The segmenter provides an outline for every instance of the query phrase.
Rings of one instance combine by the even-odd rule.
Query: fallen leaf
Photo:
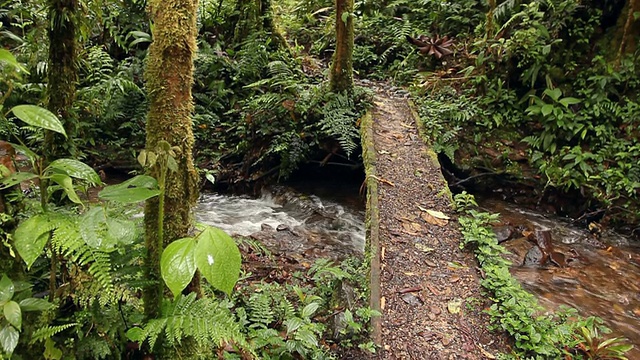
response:
[[[386,303],[386,299],[385,297],[381,297],[380,302],[380,306],[382,311],[385,307]]]
[[[448,220],[432,216],[429,212],[420,213],[423,220],[430,224],[435,225],[442,227],[447,225],[448,224]]]
[[[452,283],[458,282],[460,279],[460,277],[456,275],[454,275],[448,280]]]
[[[381,259],[384,259],[385,258],[386,248],[387,247],[382,247],[381,250]]]
[[[466,266],[461,263],[456,261],[453,261],[448,263],[448,267],[453,270],[458,269],[466,268]]]
[[[425,259],[425,264],[430,267],[434,268],[437,267],[437,264],[427,259]]]
[[[378,153],[381,154],[390,154],[390,152],[386,150],[379,150]]]
[[[404,275],[409,276],[416,276],[416,274],[412,272],[404,272]]]
[[[480,344],[476,344],[480,351],[486,358],[491,359],[496,359],[496,357],[492,354],[486,351]]]
[[[429,253],[430,252],[434,251],[434,248],[432,248],[420,243],[416,243],[414,244],[417,249],[423,252]]]
[[[437,296],[440,295],[440,292],[436,290],[433,286],[431,286],[428,284],[424,285],[435,295]]]
[[[427,209],[426,212],[432,216],[439,219],[448,220],[451,218],[439,211],[438,211]]]
[[[448,311],[452,314],[456,314],[460,312],[461,310],[462,300],[460,299],[454,299],[456,300],[449,301],[447,305],[447,307]]]
[[[454,337],[452,336],[444,336],[441,341],[444,346],[446,346],[450,345],[453,341]]]
[[[402,294],[407,293],[414,292],[418,292],[422,290],[422,288],[418,286],[414,286],[414,287],[405,288],[398,291],[398,293]]]
[[[406,232],[413,232],[411,233],[417,232],[421,230],[421,228],[420,224],[413,222],[405,222],[401,224]]]

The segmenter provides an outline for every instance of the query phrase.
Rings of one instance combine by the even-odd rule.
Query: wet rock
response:
[[[279,224],[276,228],[277,231],[285,231],[290,230],[289,226],[288,226],[284,224]]]
[[[419,306],[423,304],[423,302],[420,298],[415,295],[411,293],[406,293],[401,296],[401,297],[404,302],[410,305],[415,306]]]
[[[330,327],[331,325],[332,332],[331,332],[333,340],[339,340],[343,338],[348,335],[346,330],[347,326],[346,316],[344,311],[340,311],[332,317]]]
[[[550,261],[555,265],[559,267],[565,267],[567,264],[565,255],[559,252],[552,252],[549,256]]]
[[[607,249],[608,246],[594,236],[584,237],[583,243],[597,249],[603,249],[601,250]]]
[[[271,225],[264,223],[262,224],[261,225],[261,231],[274,231],[274,229]]]
[[[501,243],[515,238],[519,236],[520,235],[517,230],[514,226],[507,225],[505,226],[494,227],[493,230],[499,243]]]
[[[354,287],[346,281],[342,281],[337,287],[332,297],[331,302],[332,308],[351,309],[355,307],[356,297]],[[332,334],[334,339],[338,340],[345,336],[352,335],[346,332],[347,324],[345,311],[340,311],[332,317],[330,325]]]
[[[535,245],[528,251],[525,257],[523,265],[526,266],[538,266],[542,265],[544,261],[546,261],[544,254],[540,248],[536,245]]]

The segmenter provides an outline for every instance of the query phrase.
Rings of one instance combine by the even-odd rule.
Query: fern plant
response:
[[[195,340],[195,345],[212,349],[223,348],[227,345],[234,347],[241,351],[252,352],[241,331],[240,325],[230,311],[228,303],[214,299],[208,298],[196,299],[196,293],[178,296],[174,301],[164,300],[161,317],[150,321],[142,327],[135,327],[127,331],[127,338],[140,344],[147,342],[150,348],[154,348],[159,339],[163,339],[160,346],[170,348],[179,346],[187,339]]]
[[[327,101],[323,109],[323,118],[319,121],[318,126],[322,134],[329,137],[334,138],[338,141],[342,149],[348,157],[359,147],[359,131],[356,125],[358,119],[358,115],[355,111],[355,105],[353,100],[347,93],[327,93]]]

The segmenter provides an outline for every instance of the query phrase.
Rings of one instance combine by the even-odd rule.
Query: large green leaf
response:
[[[571,97],[567,97],[559,100],[559,104],[560,102],[563,106],[567,107],[571,105],[579,104],[581,101],[582,100],[575,98]]]
[[[106,224],[109,236],[117,240],[117,242],[123,245],[128,245],[134,243],[136,239],[136,225],[134,221],[107,217]]]
[[[105,187],[98,195],[101,199],[114,201],[122,203],[137,203],[159,195],[160,191],[157,188],[157,181],[152,177],[144,175],[139,175],[120,184]]]
[[[7,323],[1,331],[0,329],[0,345],[7,354],[12,354],[18,343],[19,335],[18,331],[12,326]]]
[[[33,105],[19,105],[12,108],[14,115],[29,125],[53,131],[62,134],[66,137],[66,133],[62,124],[58,118],[50,111],[41,107]]]
[[[61,187],[69,199],[73,202],[77,204],[82,204],[82,202],[78,196],[75,189],[73,185],[73,180],[68,175],[62,174],[54,174],[49,176],[50,179]]]
[[[554,101],[558,101],[558,100],[562,94],[562,91],[558,88],[551,89],[547,88],[543,93],[543,94],[547,95],[553,99]]]
[[[9,65],[14,67],[18,71],[20,71],[28,74],[29,72],[19,63],[11,52],[5,49],[0,48],[0,62],[3,62]]]
[[[23,154],[28,158],[31,163],[35,163],[35,162],[39,157],[36,153],[27,147],[20,144],[13,143],[9,143],[16,151]]]
[[[16,249],[29,268],[31,267],[37,258],[41,255],[49,237],[49,232],[53,229],[53,225],[46,215],[40,214],[34,216],[19,224],[14,234],[14,244]]]
[[[91,247],[96,249],[113,250],[116,244],[116,240],[110,237],[107,230],[106,215],[103,208],[99,207],[94,207],[82,215],[81,221],[79,223],[80,234],[85,243]]]
[[[182,291],[191,281],[196,271],[196,264],[194,258],[194,251],[196,247],[195,239],[191,238],[185,238],[174,241],[165,248],[161,257],[161,275],[171,292],[176,296],[180,295]]]
[[[34,311],[41,311],[48,310],[54,307],[55,305],[43,299],[35,298],[27,298],[22,300],[19,304],[23,312]]]
[[[37,177],[37,175],[33,173],[27,172],[17,172],[12,174],[7,177],[0,179],[0,191],[14,186],[21,183],[21,182],[29,180]]]
[[[4,274],[0,280],[0,306],[2,306],[11,300],[15,292],[15,287],[12,281],[5,275]]]
[[[202,275],[216,288],[230,295],[239,277],[241,262],[241,256],[237,246],[233,239],[225,232],[217,228],[211,227],[207,227],[198,237],[198,241],[195,258],[196,264]]]
[[[22,319],[22,312],[20,306],[17,302],[13,301],[8,301],[4,306],[3,312],[6,320],[12,325],[19,330],[21,329]]]
[[[87,181],[93,185],[101,185],[102,183],[100,177],[91,167],[84,163],[80,161],[73,159],[57,159],[51,163],[48,167],[48,169],[53,170],[57,170],[65,173],[71,177]]]

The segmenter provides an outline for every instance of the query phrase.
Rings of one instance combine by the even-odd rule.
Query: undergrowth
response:
[[[513,353],[501,357],[507,359],[557,359],[561,358],[572,359],[627,359],[623,354],[634,346],[625,344],[620,338],[610,339],[593,348],[593,343],[598,344],[602,340],[593,341],[592,337],[600,332],[605,334],[610,333],[609,329],[602,325],[602,320],[595,317],[584,318],[578,315],[575,309],[563,307],[554,313],[545,310],[531,293],[527,292],[509,272],[510,262],[503,258],[506,249],[499,244],[490,225],[498,220],[499,215],[478,211],[473,196],[463,193],[455,196],[456,208],[464,214],[459,219],[464,239],[460,246],[473,249],[483,274],[481,284],[491,295],[492,305],[487,311],[490,316],[494,329],[504,331],[514,339]],[[581,349],[590,347],[598,357],[588,357]]]

